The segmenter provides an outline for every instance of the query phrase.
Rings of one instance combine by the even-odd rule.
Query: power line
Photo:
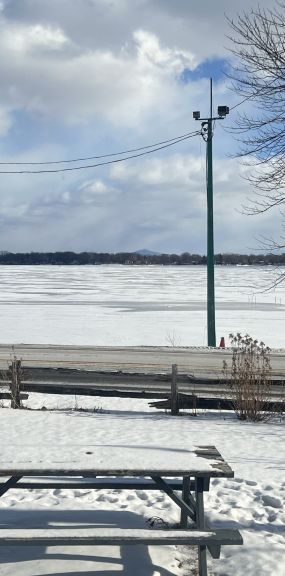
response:
[[[42,161],[38,162],[32,161],[20,162],[0,161],[0,166],[4,165],[7,166],[29,166],[54,165],[66,163],[72,163],[117,156],[148,149],[157,147],[165,144],[172,143],[174,144],[189,137],[196,134],[196,132],[189,132],[184,134],[174,137],[170,139],[161,141],[156,143],[144,146],[107,154],[82,157],[72,159],[49,161]],[[230,112],[231,111],[238,107],[246,101],[258,95],[265,88],[263,87],[253,94],[251,94],[230,108]],[[35,171],[28,172],[24,171],[20,172],[0,171],[0,173],[39,173]],[[269,87],[275,80],[274,78],[269,84]],[[85,167],[77,167],[76,169],[81,169]],[[94,166],[86,166],[86,168],[92,167]]]
[[[231,111],[238,107],[245,102],[250,99],[255,97],[256,95],[257,94],[252,94],[246,97],[235,105],[229,109]]]
[[[72,159],[49,161],[43,161],[37,162],[33,161],[21,162],[0,161],[0,166],[39,166],[65,164],[80,162],[97,159],[113,157],[140,151],[144,149],[146,151],[153,147],[153,150],[121,159],[97,164],[76,167],[51,170],[29,170],[9,171],[11,170],[4,171],[0,171],[0,174],[18,174],[51,173],[68,171],[85,169],[118,162],[137,157],[162,149],[180,142],[193,136],[197,136],[197,132],[189,132],[170,139],[161,141],[156,143],[144,146],[107,154],[82,157]],[[246,101],[258,95],[264,88],[263,87],[255,93],[248,96],[229,109],[232,110],[231,111],[238,107]],[[275,79],[268,85],[270,86],[275,80]]]
[[[164,141],[157,142],[153,144],[135,148],[117,152],[100,155],[79,158],[63,160],[49,161],[33,162],[35,161],[19,162],[0,162],[0,165],[16,165],[14,166],[23,165],[54,165],[64,163],[68,163],[81,162],[89,160],[98,159],[116,156],[127,154],[156,147],[162,145],[166,144],[183,139],[190,136],[196,132],[190,132],[183,134]]]
[[[202,134],[200,131],[196,131],[169,143],[155,148],[151,150],[147,150],[143,152],[122,158],[107,161],[94,164],[61,168],[59,168],[48,170],[44,169],[36,170],[14,170],[16,171],[6,170],[0,171],[0,174],[39,174],[56,173],[86,169],[93,168],[105,165],[108,165],[125,161],[131,159],[143,156],[169,147],[198,135]]]
[[[249,95],[235,105],[230,108],[229,110],[231,111],[238,107],[242,104],[248,100],[256,97],[260,93],[265,90],[263,85],[261,88],[252,94]],[[266,86],[269,87],[275,82],[275,78]]]

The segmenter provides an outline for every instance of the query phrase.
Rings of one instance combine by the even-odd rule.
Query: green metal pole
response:
[[[212,108],[211,111],[211,117],[208,121],[207,142],[207,317],[208,339],[208,346],[216,347],[215,312],[215,295],[214,272],[214,240],[213,217],[213,173],[212,150],[212,140],[213,136],[212,121]]]

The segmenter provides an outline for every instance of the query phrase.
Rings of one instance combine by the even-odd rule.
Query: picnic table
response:
[[[48,445],[43,451],[39,447],[24,447],[20,454],[9,447],[6,452],[4,446],[0,464],[0,476],[3,480],[0,484],[0,497],[11,488],[23,489],[82,488],[95,489],[160,490],[166,493],[180,508],[180,526],[175,529],[161,529],[105,528],[93,526],[75,528],[69,527],[32,528],[10,527],[2,524],[0,530],[0,545],[33,545],[58,546],[62,545],[159,544],[176,544],[196,545],[198,549],[199,576],[207,576],[207,548],[215,559],[219,557],[221,545],[234,544],[242,544],[242,538],[237,530],[221,530],[211,529],[207,526],[204,510],[204,492],[209,490],[210,478],[230,478],[234,476],[233,471],[214,446],[197,446],[169,451],[157,446],[133,445],[125,446],[123,450],[115,445],[90,444],[76,446],[70,445],[61,450],[59,446]]]

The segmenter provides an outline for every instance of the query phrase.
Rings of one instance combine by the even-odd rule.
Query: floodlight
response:
[[[218,116],[220,117],[224,117],[229,114],[229,107],[227,106],[218,106]]]
[[[199,120],[200,118],[200,111],[194,111],[193,113],[193,117],[195,120]]]

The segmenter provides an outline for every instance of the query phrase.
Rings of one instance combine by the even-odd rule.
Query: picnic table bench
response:
[[[242,538],[238,530],[214,529],[208,527],[205,517],[203,495],[209,488],[211,478],[230,478],[234,476],[233,471],[214,446],[196,446],[177,450],[171,460],[161,447],[130,445],[119,451],[116,445],[91,445],[69,446],[62,450],[54,446],[46,447],[44,453],[26,450],[21,455],[5,453],[5,448],[0,463],[0,477],[6,477],[0,485],[0,497],[11,488],[21,489],[80,488],[98,489],[160,490],[166,493],[180,508],[180,524],[178,528],[146,529],[103,527],[89,526],[76,527],[68,526],[41,528],[22,528],[18,526],[11,528],[2,524],[0,530],[0,546],[37,545],[55,546],[70,545],[151,545],[194,545],[198,547],[199,576],[207,576],[207,548],[214,558],[219,558],[221,546],[242,544]]]

